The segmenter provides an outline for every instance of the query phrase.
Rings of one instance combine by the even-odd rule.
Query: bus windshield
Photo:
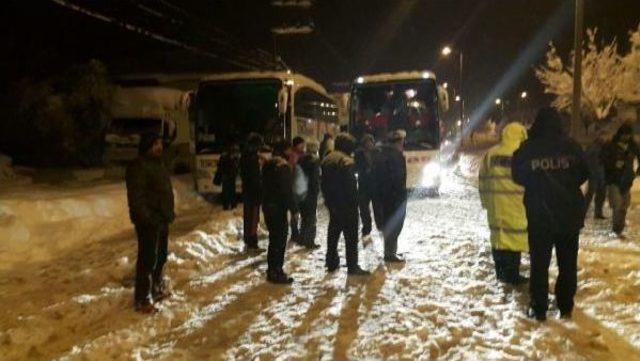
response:
[[[196,153],[221,152],[225,146],[235,142],[239,143],[245,140],[249,133],[254,132],[262,134],[267,142],[282,136],[284,131],[284,124],[279,120],[278,103],[278,95],[282,85],[281,81],[275,79],[253,80],[240,80],[208,82],[201,85],[198,91],[196,103]]]
[[[405,130],[407,134],[405,149],[410,150],[423,150],[438,149],[440,140],[440,128],[438,118],[437,88],[434,79],[420,80],[394,81],[381,83],[355,84],[352,95],[351,122],[350,126],[352,133],[359,138],[366,133],[373,134],[377,141],[382,140],[391,131],[401,129]]]

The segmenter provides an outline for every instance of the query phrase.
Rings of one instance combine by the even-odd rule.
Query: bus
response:
[[[437,193],[441,182],[441,149],[443,133],[440,115],[448,109],[448,97],[445,89],[437,85],[434,73],[427,71],[409,71],[407,72],[386,73],[360,76],[352,84],[350,99],[349,132],[359,140],[365,133],[372,134],[377,142],[382,142],[389,132],[402,129],[406,132],[405,156],[407,167],[407,187]]]
[[[159,86],[149,86],[145,85],[125,86],[121,85],[116,88],[111,108],[111,120],[105,136],[105,147],[104,160],[106,164],[117,165],[123,164],[137,157],[137,152],[140,135],[146,132],[154,132],[161,136],[165,144],[169,145],[166,151],[167,160],[170,170],[175,173],[188,172],[191,161],[189,149],[189,126],[187,108],[187,92],[178,89]]]
[[[334,135],[339,132],[338,109],[335,103],[322,86],[308,77],[288,71],[263,71],[214,74],[202,78],[196,91],[192,96],[190,108],[193,147],[195,156],[194,172],[197,191],[205,195],[211,195],[220,192],[220,188],[212,183],[220,155],[229,144],[242,144],[251,132],[261,134],[268,145],[280,139],[290,140],[294,137],[301,136],[308,140],[320,140],[325,133]]]

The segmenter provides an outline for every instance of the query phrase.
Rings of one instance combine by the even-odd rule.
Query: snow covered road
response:
[[[629,241],[617,241],[606,235],[607,223],[589,223],[582,236],[577,304],[574,321],[558,321],[553,309],[547,322],[541,325],[524,317],[527,300],[526,287],[516,288],[499,285],[493,272],[486,221],[472,181],[456,173],[446,177],[441,197],[411,200],[399,250],[408,261],[403,265],[386,265],[381,261],[382,241],[376,236],[373,245],[360,251],[361,266],[374,272],[370,277],[346,277],[346,267],[330,275],[323,268],[324,248],[311,252],[295,247],[289,249],[285,266],[296,280],[292,287],[271,285],[264,281],[265,255],[242,253],[240,209],[231,214],[205,210],[184,213],[174,228],[167,271],[176,295],[162,306],[162,312],[149,318],[132,311],[132,284],[135,244],[132,232],[86,245],[81,244],[48,263],[29,263],[0,275],[0,359],[125,360],[259,359],[340,360],[403,359],[490,360],[640,360],[640,247],[637,224],[640,209],[632,209]],[[326,216],[323,209],[319,223],[319,242],[326,237]]]

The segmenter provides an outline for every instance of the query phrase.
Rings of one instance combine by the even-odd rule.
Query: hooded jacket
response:
[[[621,142],[621,136],[634,133],[629,125],[622,125],[619,129],[611,141],[604,146],[602,152],[602,160],[604,167],[606,185],[617,185],[622,193],[627,193],[631,188],[635,177],[634,164],[634,159],[639,156],[638,148],[632,139],[627,143]]]
[[[554,232],[577,232],[584,226],[584,197],[580,187],[588,178],[589,172],[581,147],[563,133],[560,116],[553,109],[545,108],[538,114],[529,134],[530,136],[514,154],[512,162],[512,175],[514,182],[523,186],[525,190],[524,201],[527,216],[529,232],[542,229]]]
[[[358,192],[354,160],[350,155],[353,151],[355,147],[355,140],[350,135],[344,134],[340,134],[336,137],[335,144],[335,150],[331,152],[323,159],[322,164],[321,190],[325,201],[325,205],[330,209],[334,209],[347,212],[357,212],[358,202]]]
[[[511,172],[512,155],[526,139],[527,133],[523,125],[519,123],[510,123],[503,129],[500,143],[489,149],[482,162],[479,174],[479,189],[482,206],[486,209],[491,233],[491,244],[494,249],[522,252],[528,250],[527,219],[523,202],[524,190],[521,186],[513,182]]]

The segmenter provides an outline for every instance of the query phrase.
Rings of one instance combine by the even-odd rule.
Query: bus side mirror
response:
[[[441,114],[448,112],[449,108],[450,108],[448,91],[442,86],[438,86],[438,100],[439,110]]]
[[[278,96],[278,111],[281,116],[286,114],[286,113],[288,106],[288,88],[283,86],[280,90]]]

